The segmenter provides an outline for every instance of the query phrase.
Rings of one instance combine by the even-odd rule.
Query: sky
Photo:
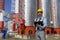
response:
[[[10,13],[11,6],[10,3],[11,5],[11,0],[5,0],[5,4],[4,2],[5,6],[5,11],[8,13]]]

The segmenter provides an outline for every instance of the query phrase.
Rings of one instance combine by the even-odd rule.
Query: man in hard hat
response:
[[[46,18],[42,16],[43,14],[43,10],[42,9],[38,9],[37,12],[38,16],[37,17],[34,21],[34,24],[36,28],[36,39],[39,40],[45,40],[45,34],[44,30],[46,26]]]

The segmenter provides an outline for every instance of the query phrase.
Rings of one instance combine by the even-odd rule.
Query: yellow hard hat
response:
[[[36,11],[42,13],[44,11],[41,9],[39,9]]]

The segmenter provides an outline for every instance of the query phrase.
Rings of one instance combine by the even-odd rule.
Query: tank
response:
[[[52,20],[51,9],[51,0],[42,0],[42,4],[43,14],[43,18],[44,16],[47,20],[47,26],[51,27],[50,21]]]
[[[37,0],[25,0],[25,25],[28,26],[33,26],[33,21],[37,16]]]

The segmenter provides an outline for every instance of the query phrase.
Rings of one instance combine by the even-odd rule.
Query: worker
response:
[[[47,18],[43,17],[43,10],[42,9],[38,9],[37,12],[38,16],[37,17],[34,21],[34,24],[36,28],[36,39],[39,40],[45,40],[45,34],[44,30],[47,25],[46,24],[46,19]]]
[[[5,39],[6,37],[7,32],[7,28],[5,26],[2,31],[2,39]]]
[[[8,24],[7,26],[9,19],[9,18],[5,16],[3,17],[4,23],[5,24],[3,29],[2,30],[2,39],[5,39],[7,34],[8,28]]]

